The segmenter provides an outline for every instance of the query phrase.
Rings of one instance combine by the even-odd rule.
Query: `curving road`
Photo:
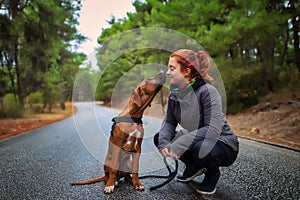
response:
[[[118,110],[97,106],[93,103],[76,103],[78,110],[76,115],[63,121],[14,137],[0,141],[0,175],[0,199],[83,199],[208,199],[248,199],[300,199],[300,153],[298,152],[252,141],[240,139],[240,151],[237,161],[230,167],[221,169],[221,178],[217,186],[217,193],[211,196],[199,196],[193,188],[204,177],[197,177],[194,182],[185,184],[174,181],[160,189],[150,192],[150,187],[161,182],[163,180],[150,178],[142,180],[146,188],[144,192],[136,192],[131,185],[124,180],[112,195],[103,194],[104,183],[97,183],[92,185],[78,186],[70,186],[69,182],[83,180],[103,175],[102,163],[106,152],[108,135],[110,131],[112,117],[118,114]],[[154,118],[144,117],[145,133],[143,144],[143,152],[141,160],[141,175],[148,174],[167,174],[161,158],[152,143],[152,138],[160,126],[161,120]],[[180,170],[184,169],[181,162]]]

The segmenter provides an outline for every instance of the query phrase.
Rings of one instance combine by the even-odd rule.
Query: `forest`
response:
[[[127,18],[121,19],[112,18],[108,21],[111,27],[102,31],[98,41],[101,46],[98,50],[98,64],[101,70],[105,69],[99,83],[96,98],[109,101],[112,93],[114,83],[108,80],[117,80],[136,65],[150,63],[167,64],[170,52],[161,49],[145,48],[135,49],[138,45],[126,38],[124,34],[115,40],[110,39],[116,35],[132,29],[140,29],[147,27],[158,27],[177,31],[191,38],[199,44],[209,53],[220,72],[226,90],[228,113],[236,113],[258,103],[260,98],[270,93],[295,91],[299,88],[300,68],[299,29],[300,13],[299,2],[294,0],[205,0],[201,1],[191,0],[148,0],[134,2],[136,13],[127,13]],[[176,49],[176,45],[180,47],[191,46],[188,39],[185,44],[170,44],[177,40],[159,33],[153,36],[155,42]],[[125,53],[107,67],[109,61],[117,49],[127,48],[130,52]],[[139,45],[144,42],[142,37],[138,39]]]
[[[142,37],[134,39],[139,41],[139,45],[132,42],[130,36],[123,34],[131,30],[150,30],[146,28],[154,27],[181,33],[203,47],[209,54],[218,68],[225,86],[227,101],[227,112],[236,113],[257,103],[261,97],[270,93],[296,91],[300,84],[300,53],[299,38],[300,16],[299,2],[295,0],[205,0],[201,1],[193,0],[138,0],[132,1],[136,11],[121,19],[117,19],[113,16],[106,20],[110,27],[102,30],[98,40],[97,54],[98,70],[91,70],[89,63],[82,69],[82,65],[86,60],[86,55],[75,50],[86,38],[77,31],[79,13],[82,1],[78,0],[1,0],[0,15],[0,117],[21,117],[23,108],[28,106],[36,112],[43,112],[45,108],[51,111],[51,105],[59,102],[63,109],[65,101],[76,101],[93,100],[89,97],[94,95],[94,100],[108,102],[111,100],[115,85],[121,78],[138,65],[146,65],[151,62],[160,65],[167,65],[169,53],[168,49],[143,48],[153,44],[146,44]],[[181,46],[168,39],[168,35],[152,35],[154,41],[167,46],[171,49]],[[124,82],[123,88],[131,88],[132,81]],[[129,50],[115,57],[121,48]],[[74,94],[74,85],[80,88],[79,92]],[[82,72],[78,76],[78,69]],[[122,38],[115,37],[119,34]]]
[[[22,117],[23,111],[26,104],[30,105],[36,112],[41,112],[45,109],[51,111],[52,104],[61,103],[61,107],[64,108],[64,102],[71,99],[75,76],[81,63],[85,60],[86,56],[82,53],[75,52],[77,45],[84,41],[85,36],[79,34],[76,28],[81,7],[81,0],[50,0],[46,1],[42,0],[0,0],[0,33],[1,37],[0,44],[0,116],[5,117]],[[33,107],[32,105],[39,105]]]

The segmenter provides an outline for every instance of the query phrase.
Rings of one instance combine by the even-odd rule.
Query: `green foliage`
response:
[[[30,105],[31,107],[34,104],[42,104],[43,102],[43,93],[39,91],[37,92],[36,92],[29,94],[26,98],[26,103]]]
[[[3,101],[5,117],[10,118],[19,118],[23,117],[24,113],[24,108],[19,103],[18,97],[11,93],[9,93],[4,96]]]
[[[43,100],[44,108],[48,107],[48,111],[50,114],[52,107],[52,105],[59,102],[63,99],[64,87],[65,83],[63,82],[58,68],[52,68],[47,72],[45,73],[44,78],[44,83],[42,88],[43,96]]]
[[[39,91],[43,93],[44,104],[51,110],[52,103],[68,101],[73,97],[77,100],[91,100],[96,94],[96,100],[110,101],[115,88],[121,80],[122,86],[118,86],[122,94],[132,90],[138,80],[133,72],[137,66],[153,63],[167,65],[169,53],[159,49],[160,45],[173,50],[190,46],[189,42],[197,42],[207,50],[216,63],[221,74],[226,88],[229,111],[234,113],[255,103],[260,96],[297,83],[300,77],[299,34],[299,5],[290,0],[269,1],[265,0],[228,0],[224,1],[216,0],[203,1],[189,0],[174,0],[170,1],[154,0],[135,0],[133,4],[137,11],[133,13],[128,13],[126,18],[120,19],[113,17],[107,20],[110,25],[108,29],[103,29],[98,39],[100,46],[97,51],[97,58],[100,72],[94,72],[89,69],[84,70],[78,69],[87,56],[72,51],[74,43],[79,44],[86,38],[77,32],[76,27],[81,4],[80,0],[66,0],[56,1],[33,0],[29,1],[2,1],[0,17],[0,98],[7,93],[14,93],[22,104],[23,99],[30,94]],[[182,41],[175,36],[170,40],[170,29],[190,37],[196,41]],[[166,28],[165,32],[158,34],[148,29],[144,33],[142,27],[157,27]],[[140,73],[142,77],[149,76],[145,67]],[[129,30],[142,31],[142,35],[134,35]],[[102,73],[98,84],[94,83],[99,77],[99,73]],[[72,96],[74,81],[76,93]],[[127,81],[122,80],[126,77]]]
[[[5,77],[0,79],[6,81],[5,93],[11,92],[18,96],[21,103],[31,93],[44,90],[45,87],[52,87],[50,82],[58,82],[56,81],[50,81],[49,78],[44,79],[48,72],[55,68],[59,68],[60,79],[59,82],[63,82],[64,89],[58,92],[63,94],[63,97],[58,97],[64,100],[71,99],[72,85],[79,66],[85,58],[85,55],[73,52],[73,46],[80,43],[86,38],[77,32],[76,26],[78,23],[78,12],[81,7],[81,0],[59,0],[61,1],[51,0],[47,1],[41,0],[33,0],[31,1],[3,1],[0,3],[2,12],[0,14],[1,41],[0,42],[0,74],[4,73]],[[44,92],[47,98],[55,97]],[[4,92],[0,87],[0,93]],[[57,101],[53,100],[47,99],[47,101]]]
[[[299,40],[297,25],[299,18],[293,18],[300,9],[293,1],[274,1],[260,0],[250,1],[245,0],[225,1],[215,0],[205,1],[185,0],[187,1],[174,0],[170,1],[150,0],[142,1],[136,0],[133,4],[136,9],[136,13],[130,13],[127,18],[120,20],[113,18],[110,22],[111,27],[104,30],[99,38],[99,42],[102,46],[98,49],[98,62],[105,64],[99,67],[104,71],[99,85],[98,98],[110,100],[110,95],[116,83],[125,72],[132,68],[137,64],[156,63],[166,64],[168,60],[167,54],[145,50],[136,52],[130,56],[121,51],[122,59],[113,60],[108,56],[119,51],[121,47],[130,48],[131,43],[121,38],[110,44],[104,43],[116,34],[130,29],[155,26],[175,30],[193,38],[201,44],[210,54],[216,63],[224,81],[227,94],[228,112],[237,112],[252,105],[256,104],[261,96],[286,86],[285,81],[292,82],[293,78],[285,70],[289,71],[300,70],[300,60],[295,56],[299,50],[299,45],[291,45]],[[156,35],[149,32],[150,37],[156,42],[162,46],[170,45],[174,48],[181,48],[188,45],[172,43],[164,34]],[[104,68],[109,64],[113,70]],[[142,39],[138,40],[141,44],[146,41]],[[131,65],[127,66],[126,61]],[[295,79],[299,81],[299,76]]]
[[[77,72],[76,79],[74,82],[73,93],[73,98],[72,96],[73,101],[91,101],[95,100],[95,95],[96,81],[98,77],[98,73],[97,72],[92,70],[90,64],[88,64],[88,65],[83,68],[82,68]]]
[[[263,77],[257,65],[251,64],[242,63],[241,61],[237,60],[232,61],[227,59],[217,59],[214,61],[218,63],[218,69],[220,70],[223,81],[225,86],[227,101],[227,113],[236,113],[246,108],[256,104],[258,101],[259,95],[263,95]],[[253,79],[253,77],[254,76],[257,78]],[[244,66],[242,67],[236,67],[238,66]]]
[[[240,77],[237,81],[233,83],[231,88],[226,90],[227,94],[228,102],[227,100],[228,109],[228,113],[235,113],[252,106],[258,103],[259,97],[261,94],[262,96],[262,91],[263,77],[261,76],[253,81],[252,75],[257,75],[257,71],[252,71],[254,72],[244,74],[240,76]]]
[[[41,105],[43,105],[44,100],[43,95],[43,93],[39,91],[37,92],[36,92],[29,94],[26,98],[26,104],[29,104],[29,107],[33,113],[42,113],[43,111],[43,109]]]

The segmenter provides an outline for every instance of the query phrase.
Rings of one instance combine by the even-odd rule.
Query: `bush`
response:
[[[228,107],[227,112],[230,114],[235,114],[244,110],[245,109],[249,108],[254,105],[256,105],[259,101],[259,97],[264,94],[263,85],[264,78],[260,72],[255,70],[251,72],[246,72],[243,74],[241,74],[239,78],[234,81],[236,82],[232,82],[231,85],[227,85],[227,105],[228,103],[227,109]],[[254,75],[257,78],[253,79]]]
[[[31,109],[33,112],[33,113],[37,113],[38,114],[43,113],[43,109],[42,106],[38,105],[33,106]]]
[[[26,98],[26,103],[30,105],[29,106],[30,110],[34,113],[43,113],[43,107],[42,109],[43,101],[44,101],[43,98],[43,93],[39,91],[37,92],[36,92],[29,94]]]
[[[26,97],[26,101],[30,106],[31,108],[33,104],[42,104],[43,102],[43,93],[41,92],[36,92],[32,93]]]
[[[227,109],[227,113],[230,114],[236,114],[242,111],[244,111],[242,110],[246,108],[245,107],[242,103],[238,102],[237,103],[233,103],[228,106]]]
[[[3,101],[5,116],[9,118],[19,118],[23,117],[24,113],[24,108],[21,106],[17,97],[14,97],[14,94],[10,93],[9,93],[4,96]]]

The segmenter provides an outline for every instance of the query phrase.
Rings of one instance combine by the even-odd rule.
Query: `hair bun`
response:
[[[202,51],[204,50],[199,50],[201,51],[198,51],[196,56],[199,64],[199,71],[202,77],[207,80],[210,81],[214,80],[213,79],[212,77],[208,75],[208,74],[210,67],[210,62],[209,57],[206,52]]]

